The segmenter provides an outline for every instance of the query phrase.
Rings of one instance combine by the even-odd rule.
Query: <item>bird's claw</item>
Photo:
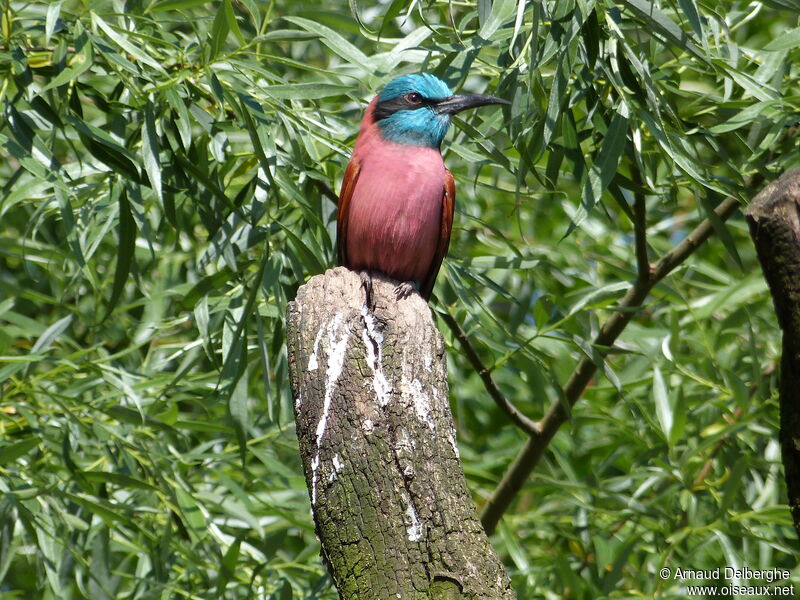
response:
[[[415,291],[415,287],[412,282],[404,282],[397,285],[394,290],[395,294],[396,300],[399,300],[407,298]]]
[[[372,278],[368,271],[360,271],[361,284],[365,292],[365,304],[369,312],[373,312],[375,307]]]

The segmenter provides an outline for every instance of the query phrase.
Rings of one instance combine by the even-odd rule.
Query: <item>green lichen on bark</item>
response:
[[[373,283],[374,307],[368,310],[358,274],[339,267],[313,279],[300,289],[287,314],[287,342],[298,439],[315,522],[326,562],[342,599],[365,600],[391,598],[414,600],[448,599],[503,600],[515,598],[509,579],[479,523],[460,464],[448,396],[444,344],[426,304],[417,294],[397,302],[393,282],[375,276]]]
[[[800,434],[800,169],[795,169],[786,173],[759,193],[745,211],[751,233],[764,274],[772,295],[778,321],[783,333],[780,394],[780,437],[786,484],[795,528],[800,536]]]

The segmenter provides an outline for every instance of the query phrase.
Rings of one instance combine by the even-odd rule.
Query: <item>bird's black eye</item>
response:
[[[412,104],[420,104],[422,101],[422,97],[419,93],[415,92],[411,92],[405,95],[405,97],[408,102]]]

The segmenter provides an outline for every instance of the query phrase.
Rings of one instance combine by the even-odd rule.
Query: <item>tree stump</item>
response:
[[[444,343],[425,302],[416,294],[399,301],[394,298],[395,281],[373,276],[374,309],[368,310],[359,275],[340,266],[314,278],[300,288],[287,313],[287,343],[298,440],[315,522],[324,557],[342,600],[501,599],[515,599],[508,577],[481,526],[461,468],[448,396]]]
[[[745,213],[763,272],[771,292],[779,324],[783,332],[780,392],[780,441],[790,506],[795,528],[800,536],[800,168],[788,172],[762,190],[746,209]]]

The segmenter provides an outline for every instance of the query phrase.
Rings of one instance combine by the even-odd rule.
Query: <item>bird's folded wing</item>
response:
[[[425,300],[429,301],[435,281],[442,262],[448,250],[454,217],[455,197],[455,186],[453,177],[450,171],[445,168],[445,177],[442,204],[441,224],[439,238],[437,248],[430,266],[428,273],[420,284],[420,293]]]
[[[338,204],[337,221],[337,253],[339,266],[348,266],[347,253],[347,242],[348,212],[350,207],[350,203],[358,178],[360,170],[360,161],[354,156],[350,161],[346,169]]]

